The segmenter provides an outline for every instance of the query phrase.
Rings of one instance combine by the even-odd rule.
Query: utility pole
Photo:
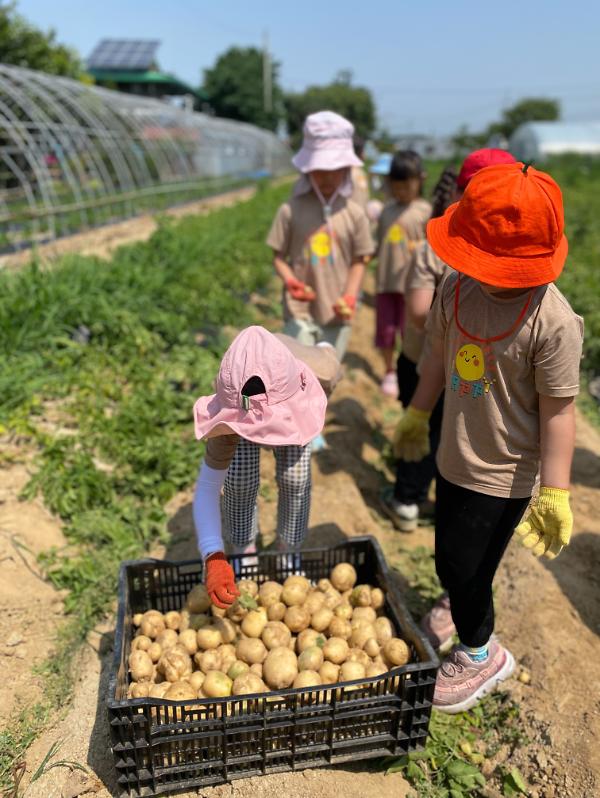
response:
[[[265,113],[271,113],[273,109],[272,96],[272,76],[271,59],[269,49],[269,34],[266,28],[263,34],[263,106]]]

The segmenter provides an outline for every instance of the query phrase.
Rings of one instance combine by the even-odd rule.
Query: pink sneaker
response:
[[[448,650],[456,633],[456,629],[452,617],[450,607],[450,601],[448,595],[444,594],[435,604],[432,608],[423,618],[420,625],[426,635],[434,648],[442,651]]]
[[[398,398],[399,391],[396,371],[388,371],[385,375],[381,383],[381,392],[387,396]]]
[[[484,662],[473,662],[465,652],[455,647],[438,670],[433,701],[433,707],[439,711],[449,714],[455,714],[472,708],[486,694],[490,692],[502,681],[508,678],[514,672],[515,662],[511,653],[501,645],[496,639],[492,638],[489,644],[489,656]]]

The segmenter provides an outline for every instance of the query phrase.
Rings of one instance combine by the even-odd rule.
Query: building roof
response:
[[[539,142],[554,142],[556,141],[578,143],[587,140],[596,142],[600,141],[600,121],[596,122],[564,122],[543,121],[539,122],[532,122],[521,125],[514,134],[527,132],[534,135]]]
[[[118,69],[146,71],[155,66],[156,58],[156,52],[160,44],[160,40],[124,39],[103,39],[96,46],[88,58],[86,64],[89,70],[113,70]]]
[[[159,85],[169,90],[166,93],[177,94],[191,94],[198,95],[198,90],[173,75],[155,70],[150,70],[143,72],[124,70],[88,69],[88,71],[98,82],[118,84],[134,84]]]

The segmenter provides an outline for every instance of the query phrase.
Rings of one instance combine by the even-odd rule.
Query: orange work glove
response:
[[[303,282],[292,277],[286,280],[285,284],[288,291],[293,298],[300,301],[304,301],[308,302],[312,301],[316,298],[316,294],[312,288]]]
[[[345,321],[350,320],[354,314],[356,306],[356,297],[349,294],[345,294],[337,300],[333,307],[335,314],[341,319]]]
[[[206,570],[205,586],[212,603],[216,606],[222,609],[226,609],[235,602],[235,599],[241,594],[235,584],[235,580],[234,573],[223,552],[216,552],[208,556],[205,562]]]

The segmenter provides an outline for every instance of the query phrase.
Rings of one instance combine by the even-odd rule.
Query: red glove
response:
[[[354,314],[356,306],[356,297],[349,294],[345,294],[337,300],[333,307],[335,314],[343,320],[350,320]]]
[[[286,280],[285,284],[288,291],[293,298],[300,301],[304,301],[308,302],[313,301],[316,297],[314,290],[309,286],[293,277]]]
[[[210,598],[213,604],[222,609],[226,609],[235,602],[235,599],[241,594],[235,584],[235,580],[234,573],[223,552],[217,552],[210,555],[205,561],[206,567],[206,572],[205,585]]]

